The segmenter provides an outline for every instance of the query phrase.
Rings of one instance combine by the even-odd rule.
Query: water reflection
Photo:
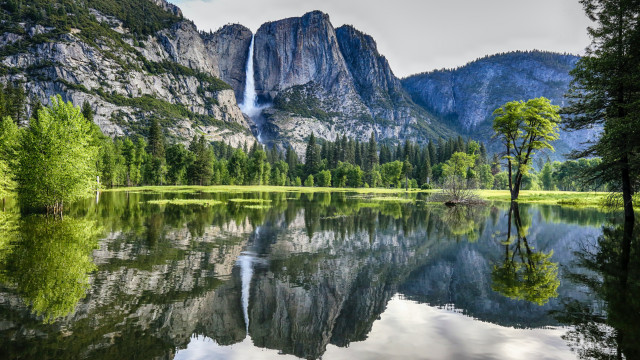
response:
[[[391,342],[384,352],[371,341],[397,334],[413,340],[416,334],[430,334],[459,325],[478,344],[459,353],[443,351],[434,357],[458,356],[496,357],[490,346],[502,335],[505,344],[525,343],[533,335],[525,329],[563,325],[549,310],[562,311],[565,298],[584,302],[590,298],[549,264],[568,264],[575,259],[577,239],[596,239],[607,216],[593,209],[568,210],[550,206],[520,206],[517,213],[502,205],[474,208],[451,209],[422,202],[420,197],[387,201],[352,193],[179,193],[105,193],[73,208],[66,219],[104,229],[93,255],[94,269],[84,268],[84,279],[77,270],[69,273],[86,286],[67,316],[45,325],[18,301],[0,302],[0,347],[9,349],[10,358],[57,357],[103,359],[127,358],[132,352],[149,359],[197,356],[183,349],[199,349],[214,358],[241,353],[271,357],[276,354],[289,354],[300,358],[341,357],[370,358],[373,350],[389,356],[412,353]],[[426,337],[414,343],[414,355],[444,343],[460,349],[458,336],[445,330],[437,340]],[[534,353],[565,350],[559,329],[542,331],[546,339]],[[216,199],[220,205],[182,205],[147,202],[165,199]],[[86,265],[79,256],[52,252],[32,238],[31,248]],[[28,296],[16,286],[8,285],[0,290],[3,300]],[[5,261],[25,267],[38,261],[13,250],[5,259],[20,255],[24,260]],[[89,258],[91,248],[87,242],[70,250]],[[493,272],[508,267],[503,283]],[[34,225],[38,222],[24,219],[17,222]],[[58,281],[44,276],[42,282]],[[51,231],[40,234],[50,238]]]
[[[99,230],[92,221],[72,218],[56,219],[43,216],[32,215],[19,221],[17,228],[5,229],[4,235],[5,239],[10,239],[4,250],[1,264],[3,271],[2,282],[16,291],[36,316],[41,317],[46,324],[69,314],[80,300],[84,298],[89,287],[89,273],[96,269],[90,253],[97,245]]]
[[[623,224],[615,224],[605,227],[603,233],[599,238],[597,247],[585,246],[579,251],[575,269],[570,272],[571,279],[585,288],[593,297],[588,301],[572,298],[565,299],[563,308],[557,315],[560,320],[575,326],[564,336],[581,359],[640,359],[640,301],[640,269],[638,232],[633,223],[627,222]]]
[[[558,263],[550,261],[554,250],[546,252],[533,250],[527,239],[531,223],[530,219],[522,217],[517,203],[512,202],[509,211],[506,237],[503,243],[505,248],[504,253],[504,261],[493,266],[491,277],[493,282],[492,289],[512,299],[525,300],[540,305],[547,303],[550,298],[558,296],[557,290],[560,284],[558,277]],[[512,222],[515,226],[515,231],[512,235]]]

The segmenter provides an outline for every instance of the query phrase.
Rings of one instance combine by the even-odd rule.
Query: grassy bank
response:
[[[259,192],[301,192],[305,193],[326,192],[344,192],[368,194],[389,194],[408,193],[404,189],[366,188],[345,188],[323,187],[305,187],[283,186],[250,186],[228,185],[216,185],[214,186],[151,186],[129,187],[116,188],[104,190],[118,192],[126,191],[133,192],[156,192],[160,193],[171,192],[188,192],[217,193],[221,192],[228,193]],[[439,190],[431,190],[409,189],[409,193],[434,192]]]
[[[256,192],[298,192],[305,193],[328,192],[344,192],[364,194],[382,194],[429,193],[436,193],[440,190],[400,189],[370,188],[299,187],[273,186],[239,186],[221,185],[219,186],[152,186],[128,187],[109,189],[104,191],[123,192],[123,191],[136,192],[165,193],[169,192],[180,193],[233,193]],[[553,204],[575,206],[601,206],[610,193],[602,192],[579,192],[557,191],[530,191],[522,190],[518,202],[523,203],[530,203]],[[476,194],[481,198],[488,201],[510,201],[510,194],[508,190],[476,190]]]

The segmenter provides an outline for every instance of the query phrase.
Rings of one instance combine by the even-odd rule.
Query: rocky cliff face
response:
[[[327,14],[315,11],[298,18],[286,19],[262,25],[255,35],[255,78],[258,95],[263,102],[272,102],[274,107],[265,112],[271,135],[280,141],[290,142],[299,153],[303,152],[305,139],[312,132],[322,138],[333,140],[343,134],[366,141],[373,131],[380,141],[393,141],[410,139],[422,142],[428,139],[452,135],[451,131],[432,119],[426,111],[415,104],[403,90],[399,81],[393,74],[385,58],[380,55],[372,38],[347,25],[334,30]]]
[[[569,73],[578,60],[577,56],[534,51],[532,52],[516,52],[491,56],[475,61],[455,70],[442,70],[411,76],[402,80],[402,84],[414,101],[459,131],[485,141],[489,141],[492,134],[491,125],[493,111],[506,102],[516,100],[526,100],[542,96],[549,98],[556,105],[565,106],[564,95],[568,89],[572,78]],[[581,142],[596,135],[597,131],[582,131],[574,133],[561,132],[561,139],[556,145],[559,155],[579,147]]]
[[[237,23],[232,25],[227,25],[210,35],[204,34],[205,45],[213,58],[217,58],[218,68],[218,76],[224,81],[232,86],[235,92],[236,99],[240,102],[242,99],[244,91],[246,72],[245,68],[252,36],[252,32],[247,28]]]
[[[5,33],[0,44],[0,62],[4,75],[1,80],[23,82],[29,96],[34,97],[47,104],[50,96],[57,94],[79,106],[86,101],[93,106],[96,122],[107,135],[118,136],[143,132],[147,125],[147,119],[157,116],[165,127],[168,135],[178,141],[188,141],[198,132],[204,133],[212,140],[224,140],[236,145],[254,141],[246,119],[239,109],[233,88],[219,79],[224,78],[232,83],[239,78],[235,59],[249,47],[240,40],[249,30],[228,27],[208,36],[200,33],[192,22],[182,19],[180,9],[162,0],[153,0],[148,6],[159,6],[156,12],[166,11],[171,21],[164,23],[165,28],[145,36],[127,27],[128,22],[113,14],[105,13],[92,8],[78,10],[74,15],[78,27],[65,28],[57,23],[46,26],[28,21],[18,24],[5,24]]]

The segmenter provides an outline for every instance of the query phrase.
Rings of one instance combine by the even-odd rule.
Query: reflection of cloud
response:
[[[456,312],[436,308],[395,297],[389,303],[380,320],[375,322],[366,340],[361,342],[352,342],[347,349],[330,344],[322,358],[351,360],[358,359],[524,359],[574,359],[575,357],[561,337],[566,331],[562,329],[516,329],[479,321]],[[220,346],[210,339],[193,337],[186,350],[178,351],[175,359],[274,359],[278,353],[274,350],[255,348],[249,338],[240,343],[230,346]],[[293,359],[293,356],[277,355],[278,359]]]

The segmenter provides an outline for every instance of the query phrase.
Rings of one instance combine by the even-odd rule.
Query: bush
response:
[[[305,187],[313,187],[314,185],[314,179],[313,175],[309,175],[305,181],[304,184]]]

